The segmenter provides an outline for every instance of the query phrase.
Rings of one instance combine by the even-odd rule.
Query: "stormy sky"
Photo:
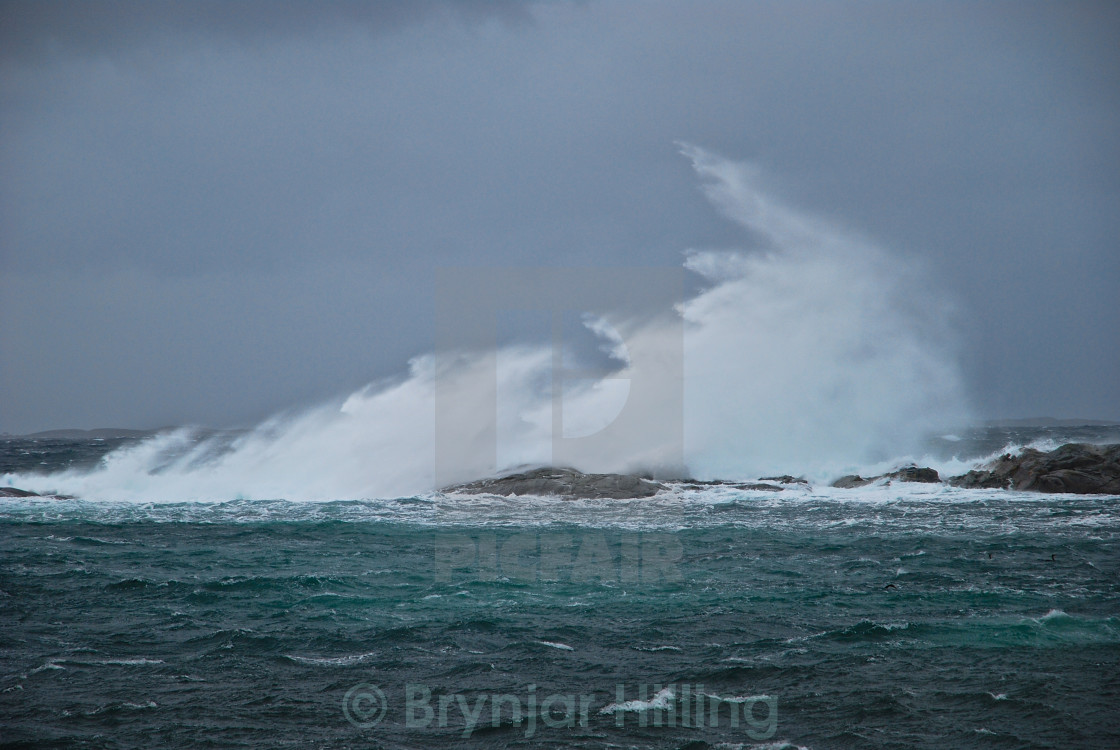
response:
[[[688,248],[744,247],[745,236],[707,203],[679,141],[754,164],[781,200],[832,220],[922,264],[926,285],[955,306],[961,358],[975,415],[982,418],[1048,416],[1120,419],[1120,6],[1111,3],[659,2],[170,2],[0,2],[0,431],[18,433],[64,427],[249,424],[279,410],[310,404],[404,370],[407,358],[432,349],[435,269],[450,266],[678,266]]]

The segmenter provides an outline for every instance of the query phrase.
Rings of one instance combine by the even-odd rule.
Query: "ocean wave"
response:
[[[620,531],[678,533],[692,528],[721,526],[861,531],[886,535],[925,530],[935,534],[944,533],[949,519],[964,534],[1019,534],[1037,532],[1109,534],[1116,526],[1120,497],[1054,496],[1041,493],[1019,493],[996,489],[981,490],[901,484],[847,490],[819,487],[797,492],[748,497],[745,493],[725,490],[670,492],[639,500],[571,500],[543,497],[502,498],[500,502],[469,500],[433,493],[422,504],[385,501],[310,503],[283,501],[240,501],[233,503],[186,503],[139,506],[127,502],[49,501],[0,502],[0,521],[28,523],[78,521],[106,524],[166,523],[229,524],[281,528],[294,523],[337,524],[340,533],[353,524],[380,524],[384,529],[503,528],[544,531],[565,526]],[[233,577],[206,585],[217,590],[241,587],[291,585],[314,589],[336,584],[329,575],[298,581],[269,576]],[[116,582],[121,586],[143,585],[144,578],[134,577]]]
[[[569,651],[574,651],[575,649],[571,646],[563,643],[539,640],[541,641],[533,641],[535,643],[558,650]]]
[[[679,652],[683,649],[677,646],[667,645],[661,645],[652,647],[642,646],[631,646],[631,648],[638,651],[655,653],[657,652],[672,651]]]
[[[85,667],[108,666],[151,666],[165,664],[164,660],[145,657],[91,659],[68,657],[62,657],[48,661],[48,663],[33,671],[33,673],[46,669],[65,669],[60,665],[65,665]]]
[[[363,663],[378,656],[378,652],[365,652],[367,653],[354,654],[335,657],[315,657],[284,654],[284,657],[296,663],[317,666],[346,666]]]
[[[674,688],[670,686],[659,691],[651,698],[647,700],[641,700],[637,699],[620,703],[611,703],[599,710],[599,714],[604,715],[626,712],[642,712],[652,710],[664,710],[670,707],[676,697]]]

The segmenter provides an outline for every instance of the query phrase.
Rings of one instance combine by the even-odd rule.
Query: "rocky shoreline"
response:
[[[968,489],[1003,489],[1049,493],[1120,495],[1120,444],[1106,445],[1070,443],[1048,452],[1028,448],[1016,455],[1006,454],[981,468],[943,480],[933,468],[906,466],[885,474],[869,477],[846,475],[832,482],[830,486],[843,489],[857,488],[877,483],[887,484],[894,482],[942,483]],[[571,468],[543,467],[495,478],[489,478],[444,488],[443,493],[482,494],[509,496],[537,495],[579,499],[634,499],[647,498],[669,489],[698,490],[716,486],[745,490],[774,491],[810,486],[806,479],[789,475],[764,477],[755,482],[683,479],[663,480],[632,474],[586,474]],[[37,497],[64,499],[69,496],[47,496],[13,487],[0,487],[0,498],[20,498]]]
[[[869,477],[854,475],[843,476],[831,483],[832,487],[846,489],[893,482],[942,483],[964,488],[993,488],[1054,493],[1120,495],[1120,444],[1102,446],[1072,442],[1049,452],[1027,449],[1015,456],[1007,454],[982,468],[943,480],[935,469],[927,467],[907,466],[885,474]],[[702,481],[687,479],[657,481],[649,477],[620,474],[584,474],[574,469],[547,467],[524,472],[457,485],[443,489],[444,493],[487,494],[507,496],[533,495],[593,499],[635,499],[649,497],[667,489],[700,489],[716,486],[747,490],[781,491],[790,487],[808,487],[807,480],[790,476],[762,477],[758,482]]]
[[[949,480],[952,485],[965,488],[998,488],[1051,493],[1100,494],[1120,494],[1120,444],[1098,445],[1070,443],[1049,452],[1043,452],[1029,448],[1014,456],[1006,454],[982,469],[971,471]]]

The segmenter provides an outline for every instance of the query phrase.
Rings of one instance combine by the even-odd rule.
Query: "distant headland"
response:
[[[65,439],[69,440],[96,439],[143,438],[176,428],[168,427],[146,430],[119,428],[100,428],[88,430],[80,429],[58,429],[18,435],[7,433],[0,434],[0,438],[9,439]]]
[[[1103,427],[1120,426],[1120,422],[1113,420],[1073,419],[1046,417],[1033,417],[1035,418],[1011,419],[992,419],[983,421],[983,425],[987,427],[1006,428],[1085,427],[1083,426]]]

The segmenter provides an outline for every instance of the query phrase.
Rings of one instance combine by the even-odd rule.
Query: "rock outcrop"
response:
[[[12,487],[0,487],[0,497],[40,497],[39,493],[34,492]]]
[[[1120,494],[1120,444],[1102,445],[1070,443],[1048,452],[1028,448],[1018,455],[1006,454],[986,466],[946,480],[949,485],[972,489],[1008,489],[1049,493],[1102,494]],[[941,481],[937,472],[931,468],[910,466],[883,475],[867,478],[857,475],[844,476],[831,483],[834,488],[857,488],[882,480],[936,483]]]
[[[687,479],[672,484],[676,488],[690,490],[701,490],[716,487],[744,490],[767,491],[781,491],[785,489],[781,486],[764,482],[737,482],[726,480],[705,480]]]
[[[1017,456],[1006,454],[982,469],[974,470],[949,480],[952,485],[965,488],[1000,488],[1051,493],[1098,494],[1120,494],[1120,444],[1103,446],[1077,443],[1069,443],[1049,452],[1027,449]]]
[[[457,492],[470,494],[523,495],[557,496],[572,499],[576,498],[599,499],[628,499],[651,497],[666,488],[662,483],[634,475],[612,474],[584,474],[574,469],[560,468],[541,468],[530,471],[496,478],[486,479],[446,488],[443,492]]]
[[[967,489],[993,488],[1050,493],[1101,494],[1120,495],[1120,444],[1102,445],[1070,443],[1049,452],[1027,449],[1018,455],[1005,454],[986,466],[946,480],[948,484]],[[805,479],[788,475],[765,477],[759,483],[685,479],[665,482],[630,474],[585,474],[575,469],[546,467],[495,478],[489,478],[445,488],[444,492],[512,496],[533,495],[591,499],[627,499],[646,498],[668,489],[698,490],[718,486],[736,489],[776,492],[810,485]],[[846,475],[832,482],[831,487],[856,488],[882,481],[937,483],[942,481],[936,470],[926,467],[908,466],[885,474],[866,478],[858,475]],[[66,499],[66,495],[45,495],[13,487],[0,487],[0,498],[42,497],[46,499]]]
[[[941,480],[937,471],[931,468],[923,467],[909,466],[884,475],[887,478],[906,482],[929,483],[939,483]]]
[[[846,475],[832,482],[831,487],[846,489],[862,487],[884,479],[896,481],[926,483],[937,483],[941,481],[937,471],[931,468],[925,467],[908,466],[889,473],[873,477],[865,478],[859,475]]]
[[[777,482],[782,484],[809,485],[808,480],[803,477],[795,477],[788,475],[760,477],[760,481],[767,482]]]
[[[864,478],[859,475],[845,475],[832,482],[831,486],[836,488],[849,489],[865,486],[874,482],[882,477],[878,477]]]

